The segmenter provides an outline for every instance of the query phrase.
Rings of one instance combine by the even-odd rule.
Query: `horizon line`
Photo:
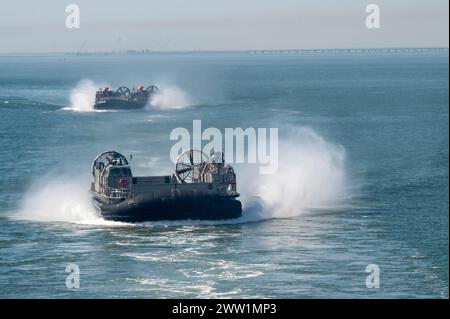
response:
[[[157,54],[203,53],[252,53],[256,54],[267,53],[282,53],[286,54],[305,53],[338,52],[359,53],[382,52],[393,52],[391,53],[410,51],[449,51],[449,46],[427,46],[422,47],[360,47],[338,48],[320,48],[288,49],[261,49],[217,50],[168,50],[155,50],[153,51],[149,49],[130,49],[118,51],[109,50],[101,51],[86,51],[82,52],[76,51],[49,51],[27,52],[20,51],[16,52],[0,52],[0,55],[48,55],[52,54],[69,55],[95,55],[99,54],[116,55],[134,55]]]

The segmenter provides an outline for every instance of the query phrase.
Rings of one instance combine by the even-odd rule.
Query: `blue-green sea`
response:
[[[388,53],[309,53],[305,54],[193,53],[114,55],[0,55],[0,298],[448,298],[449,270],[449,65],[448,52],[410,52]],[[173,128],[182,127],[192,131],[192,120],[202,120],[202,128],[279,128],[278,172],[270,175],[261,175],[256,164],[235,164],[237,183],[244,209],[242,218],[224,222],[191,221],[151,222],[139,224],[116,223],[103,220],[90,203],[91,162],[99,152],[113,149],[133,157],[131,167],[135,175],[172,174],[173,166],[169,154],[174,142],[169,137]],[[91,108],[94,91],[102,85],[131,86],[156,84],[161,90],[156,104],[142,110],[130,111],[96,112]],[[66,266],[71,263],[78,265],[80,272],[79,289],[66,287]],[[366,266],[375,263],[379,268],[379,288],[367,288]]]

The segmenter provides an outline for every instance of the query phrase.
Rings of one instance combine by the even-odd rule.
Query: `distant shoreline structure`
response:
[[[215,53],[219,54],[230,53],[265,54],[293,55],[296,54],[308,55],[315,54],[359,54],[382,53],[414,53],[429,52],[448,53],[449,49],[448,47],[400,47],[397,48],[394,47],[390,48],[347,48],[299,49],[272,49],[250,50],[186,50],[156,51],[152,51],[148,49],[119,51],[115,52],[111,51],[74,52],[68,52],[64,51],[58,52],[28,52],[30,53],[20,52],[0,53],[0,56],[22,55],[27,56],[34,55],[32,56],[40,55],[44,56],[51,55],[78,56],[101,55],[142,55],[165,54],[196,54]]]

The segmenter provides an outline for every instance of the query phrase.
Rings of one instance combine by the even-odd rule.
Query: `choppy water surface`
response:
[[[0,297],[67,298],[135,297],[140,298],[236,298],[253,297],[298,298],[330,297],[433,298],[448,297],[448,54],[426,52],[405,54],[329,55],[178,54],[133,56],[0,56],[0,156],[3,162],[0,184]],[[191,128],[193,119],[201,119],[204,127],[278,127],[280,138],[279,169],[276,175],[259,175],[254,165],[236,165],[238,184],[245,210],[241,219],[224,222],[205,222],[187,221],[128,224],[103,221],[91,207],[88,193],[91,162],[97,153],[110,149],[133,155],[132,168],[135,174],[171,174],[169,133],[176,127]],[[102,84],[131,86],[141,84],[158,84],[162,94],[144,111],[95,112],[90,108],[92,92]],[[66,266],[75,262],[81,270],[80,289],[66,289]],[[367,264],[377,264],[381,272],[379,289],[366,289]]]

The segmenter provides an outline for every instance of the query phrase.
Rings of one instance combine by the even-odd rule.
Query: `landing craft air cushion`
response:
[[[100,110],[135,109],[144,108],[154,95],[158,92],[158,88],[154,85],[150,85],[146,90],[143,86],[138,86],[137,90],[130,91],[130,89],[124,86],[119,87],[116,91],[112,91],[107,87],[100,89],[96,92],[94,108]]]
[[[127,159],[122,155],[114,151],[104,152],[97,156],[92,166],[93,181],[91,185],[91,190],[94,205],[106,220],[130,222],[138,222],[160,220],[182,220],[186,219],[203,220],[216,220],[237,218],[242,215],[242,209],[241,202],[236,198],[240,196],[236,189],[236,176],[232,167],[224,162],[224,157],[222,153],[214,153],[209,157],[201,151],[192,150],[182,153],[177,159],[173,176],[151,176],[139,177],[133,176]]]

